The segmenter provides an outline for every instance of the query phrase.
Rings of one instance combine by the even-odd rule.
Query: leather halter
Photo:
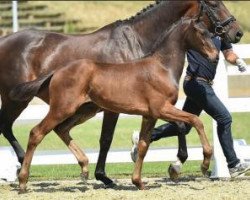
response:
[[[208,6],[204,0],[201,0],[200,3],[200,13],[198,18],[200,18],[205,12],[207,15],[207,16],[213,25],[214,27],[214,31],[215,35],[220,36],[226,32],[225,27],[231,23],[235,21],[236,21],[235,17],[231,15],[230,17],[222,22],[216,17],[214,13],[210,7],[211,6]]]

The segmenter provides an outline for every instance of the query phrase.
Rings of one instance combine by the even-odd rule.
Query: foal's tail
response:
[[[19,101],[28,101],[30,100],[39,93],[40,89],[41,89],[50,82],[51,79],[54,73],[54,71],[52,71],[52,72],[37,79],[32,81],[19,84],[10,91],[9,96],[12,100]]]

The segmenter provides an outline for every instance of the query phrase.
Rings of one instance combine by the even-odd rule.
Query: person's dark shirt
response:
[[[187,71],[187,75],[194,77],[202,77],[208,80],[213,80],[215,76],[216,72],[217,64],[219,63],[212,63],[197,52],[193,50],[188,50],[187,55],[188,64]],[[220,39],[220,37],[213,37],[212,40],[218,50],[218,51],[222,51],[233,48],[232,47],[232,45]]]

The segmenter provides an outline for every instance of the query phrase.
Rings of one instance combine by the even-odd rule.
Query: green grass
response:
[[[76,127],[71,131],[71,135],[81,148],[86,149],[99,149],[99,140],[101,128],[102,121],[93,119],[81,125]],[[111,148],[114,149],[122,149],[131,147],[131,137],[133,130],[139,130],[141,122],[141,117],[136,117],[132,118],[119,118],[117,126],[115,132],[114,139]],[[250,144],[249,123],[250,113],[233,113],[233,122],[232,127],[233,137],[236,139],[245,139],[249,145]],[[39,146],[37,150],[62,150],[67,148],[54,132],[49,133]],[[15,135],[20,142],[23,147],[27,146],[28,137],[30,129],[36,124],[18,124],[14,126],[14,131]],[[176,136],[171,138],[163,139],[159,141],[152,143],[151,147],[162,147],[177,146],[177,140]],[[201,119],[204,123],[206,132],[208,136],[210,142],[212,142],[212,121],[210,117],[206,114],[202,114]],[[199,139],[196,131],[192,129],[190,134],[188,134],[187,139],[188,145],[200,145]],[[5,138],[1,134],[0,139],[0,146],[7,146],[9,145]],[[164,122],[159,120],[157,124],[158,126]]]
[[[30,180],[64,180],[79,179],[80,175],[80,169],[78,165],[52,165],[50,166],[32,166],[31,171]],[[131,178],[134,167],[134,163],[118,163],[116,164],[106,164],[106,171],[108,176],[113,179],[116,178]],[[149,162],[143,164],[143,177],[167,177],[167,167],[169,166],[169,162],[158,162],[148,163]],[[189,161],[184,164],[182,172],[182,176],[201,176],[200,167],[200,161]],[[91,179],[95,179],[94,174],[95,164],[90,164],[89,169],[90,173],[89,178]],[[209,168],[212,169],[212,167]]]

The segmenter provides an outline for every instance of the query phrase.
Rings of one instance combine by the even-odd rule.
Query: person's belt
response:
[[[213,80],[209,80],[205,78],[197,76],[193,77],[195,76],[186,75],[184,79],[184,80],[188,81],[192,80],[196,80],[203,81],[209,84],[209,85],[213,85]]]

